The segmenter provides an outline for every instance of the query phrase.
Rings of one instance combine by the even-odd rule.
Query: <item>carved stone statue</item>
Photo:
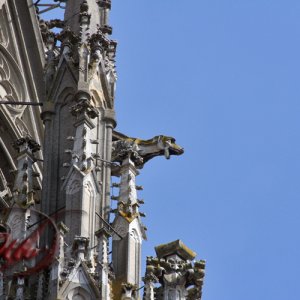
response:
[[[145,163],[154,157],[164,155],[168,160],[171,155],[180,155],[184,153],[184,149],[176,144],[175,138],[162,135],[156,136],[151,139],[145,140],[137,138],[128,137],[122,134],[118,134],[118,140],[113,142],[112,157],[112,161],[122,162],[128,155],[130,151],[130,158],[135,162],[136,166],[142,168]]]

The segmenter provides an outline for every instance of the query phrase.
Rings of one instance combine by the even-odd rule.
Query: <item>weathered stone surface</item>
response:
[[[205,265],[205,261],[198,261],[192,262],[196,255],[195,253],[186,246],[179,240],[167,244],[156,247],[157,258],[149,257],[147,259],[146,272],[144,279],[145,285],[144,300],[187,300],[200,300],[202,296],[202,288],[204,276]],[[157,286],[158,283],[161,286]]]
[[[168,159],[173,155],[181,155],[184,149],[177,145],[174,138],[161,135],[148,140],[129,137],[115,131],[116,123],[114,105],[116,74],[115,61],[117,42],[109,38],[112,31],[109,22],[111,0],[54,0],[55,5],[65,6],[64,20],[57,19],[44,21],[38,11],[54,7],[39,6],[41,1],[23,0],[0,0],[0,101],[8,102],[0,105],[0,247],[4,237],[11,236],[16,246],[4,260],[11,262],[11,268],[2,269],[3,257],[0,252],[0,299],[37,299],[42,300],[66,299],[139,300],[141,285],[141,253],[142,241],[146,239],[146,228],[141,221],[145,214],[139,210],[144,201],[138,198],[138,192],[144,189],[136,184],[136,178],[146,162],[157,156],[163,155]],[[145,299],[200,299],[204,273],[204,261],[192,263],[195,253],[178,241],[156,247],[158,258],[148,258],[145,280]],[[112,186],[120,188],[118,195],[111,197],[112,175],[121,179]],[[31,251],[15,254],[23,242]],[[24,105],[20,102],[43,104],[42,111],[38,105]],[[40,262],[42,267],[34,269]],[[117,200],[115,205],[110,200]]]

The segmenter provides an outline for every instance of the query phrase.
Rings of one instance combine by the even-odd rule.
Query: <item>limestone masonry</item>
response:
[[[111,7],[111,0],[70,0],[58,1],[6,0],[0,0],[0,300],[14,299],[19,300],[27,299],[52,300],[58,299],[147,300],[201,300],[205,261],[195,261],[196,254],[179,240],[156,247],[156,257],[147,257],[146,274],[141,275],[141,247],[147,231],[141,219],[146,215],[140,211],[144,201],[138,198],[138,191],[143,189],[137,183],[137,177],[144,166],[157,156],[182,155],[183,149],[175,143],[175,138],[161,135],[145,140],[128,136],[115,130],[116,124],[114,105],[115,85],[117,78],[115,64],[117,42],[110,38],[112,30],[108,20]],[[57,19],[48,21],[42,19],[44,12],[65,8],[64,20]],[[118,196],[110,196],[111,186],[119,189]],[[113,184],[112,177],[118,182]]]

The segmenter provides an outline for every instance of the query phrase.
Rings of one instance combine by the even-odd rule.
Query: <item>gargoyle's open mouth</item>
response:
[[[170,159],[171,155],[180,155],[184,153],[184,149],[176,145],[176,147],[172,146],[166,147],[164,151],[164,156],[165,154],[166,159]]]
[[[179,147],[177,148],[169,148],[170,155],[180,155],[184,153],[184,148]]]

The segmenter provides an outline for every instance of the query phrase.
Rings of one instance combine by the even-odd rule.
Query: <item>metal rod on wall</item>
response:
[[[29,102],[24,102],[26,101],[21,102],[11,101],[0,101],[0,106],[1,104],[6,105],[23,105],[38,106],[43,106],[43,103]]]

